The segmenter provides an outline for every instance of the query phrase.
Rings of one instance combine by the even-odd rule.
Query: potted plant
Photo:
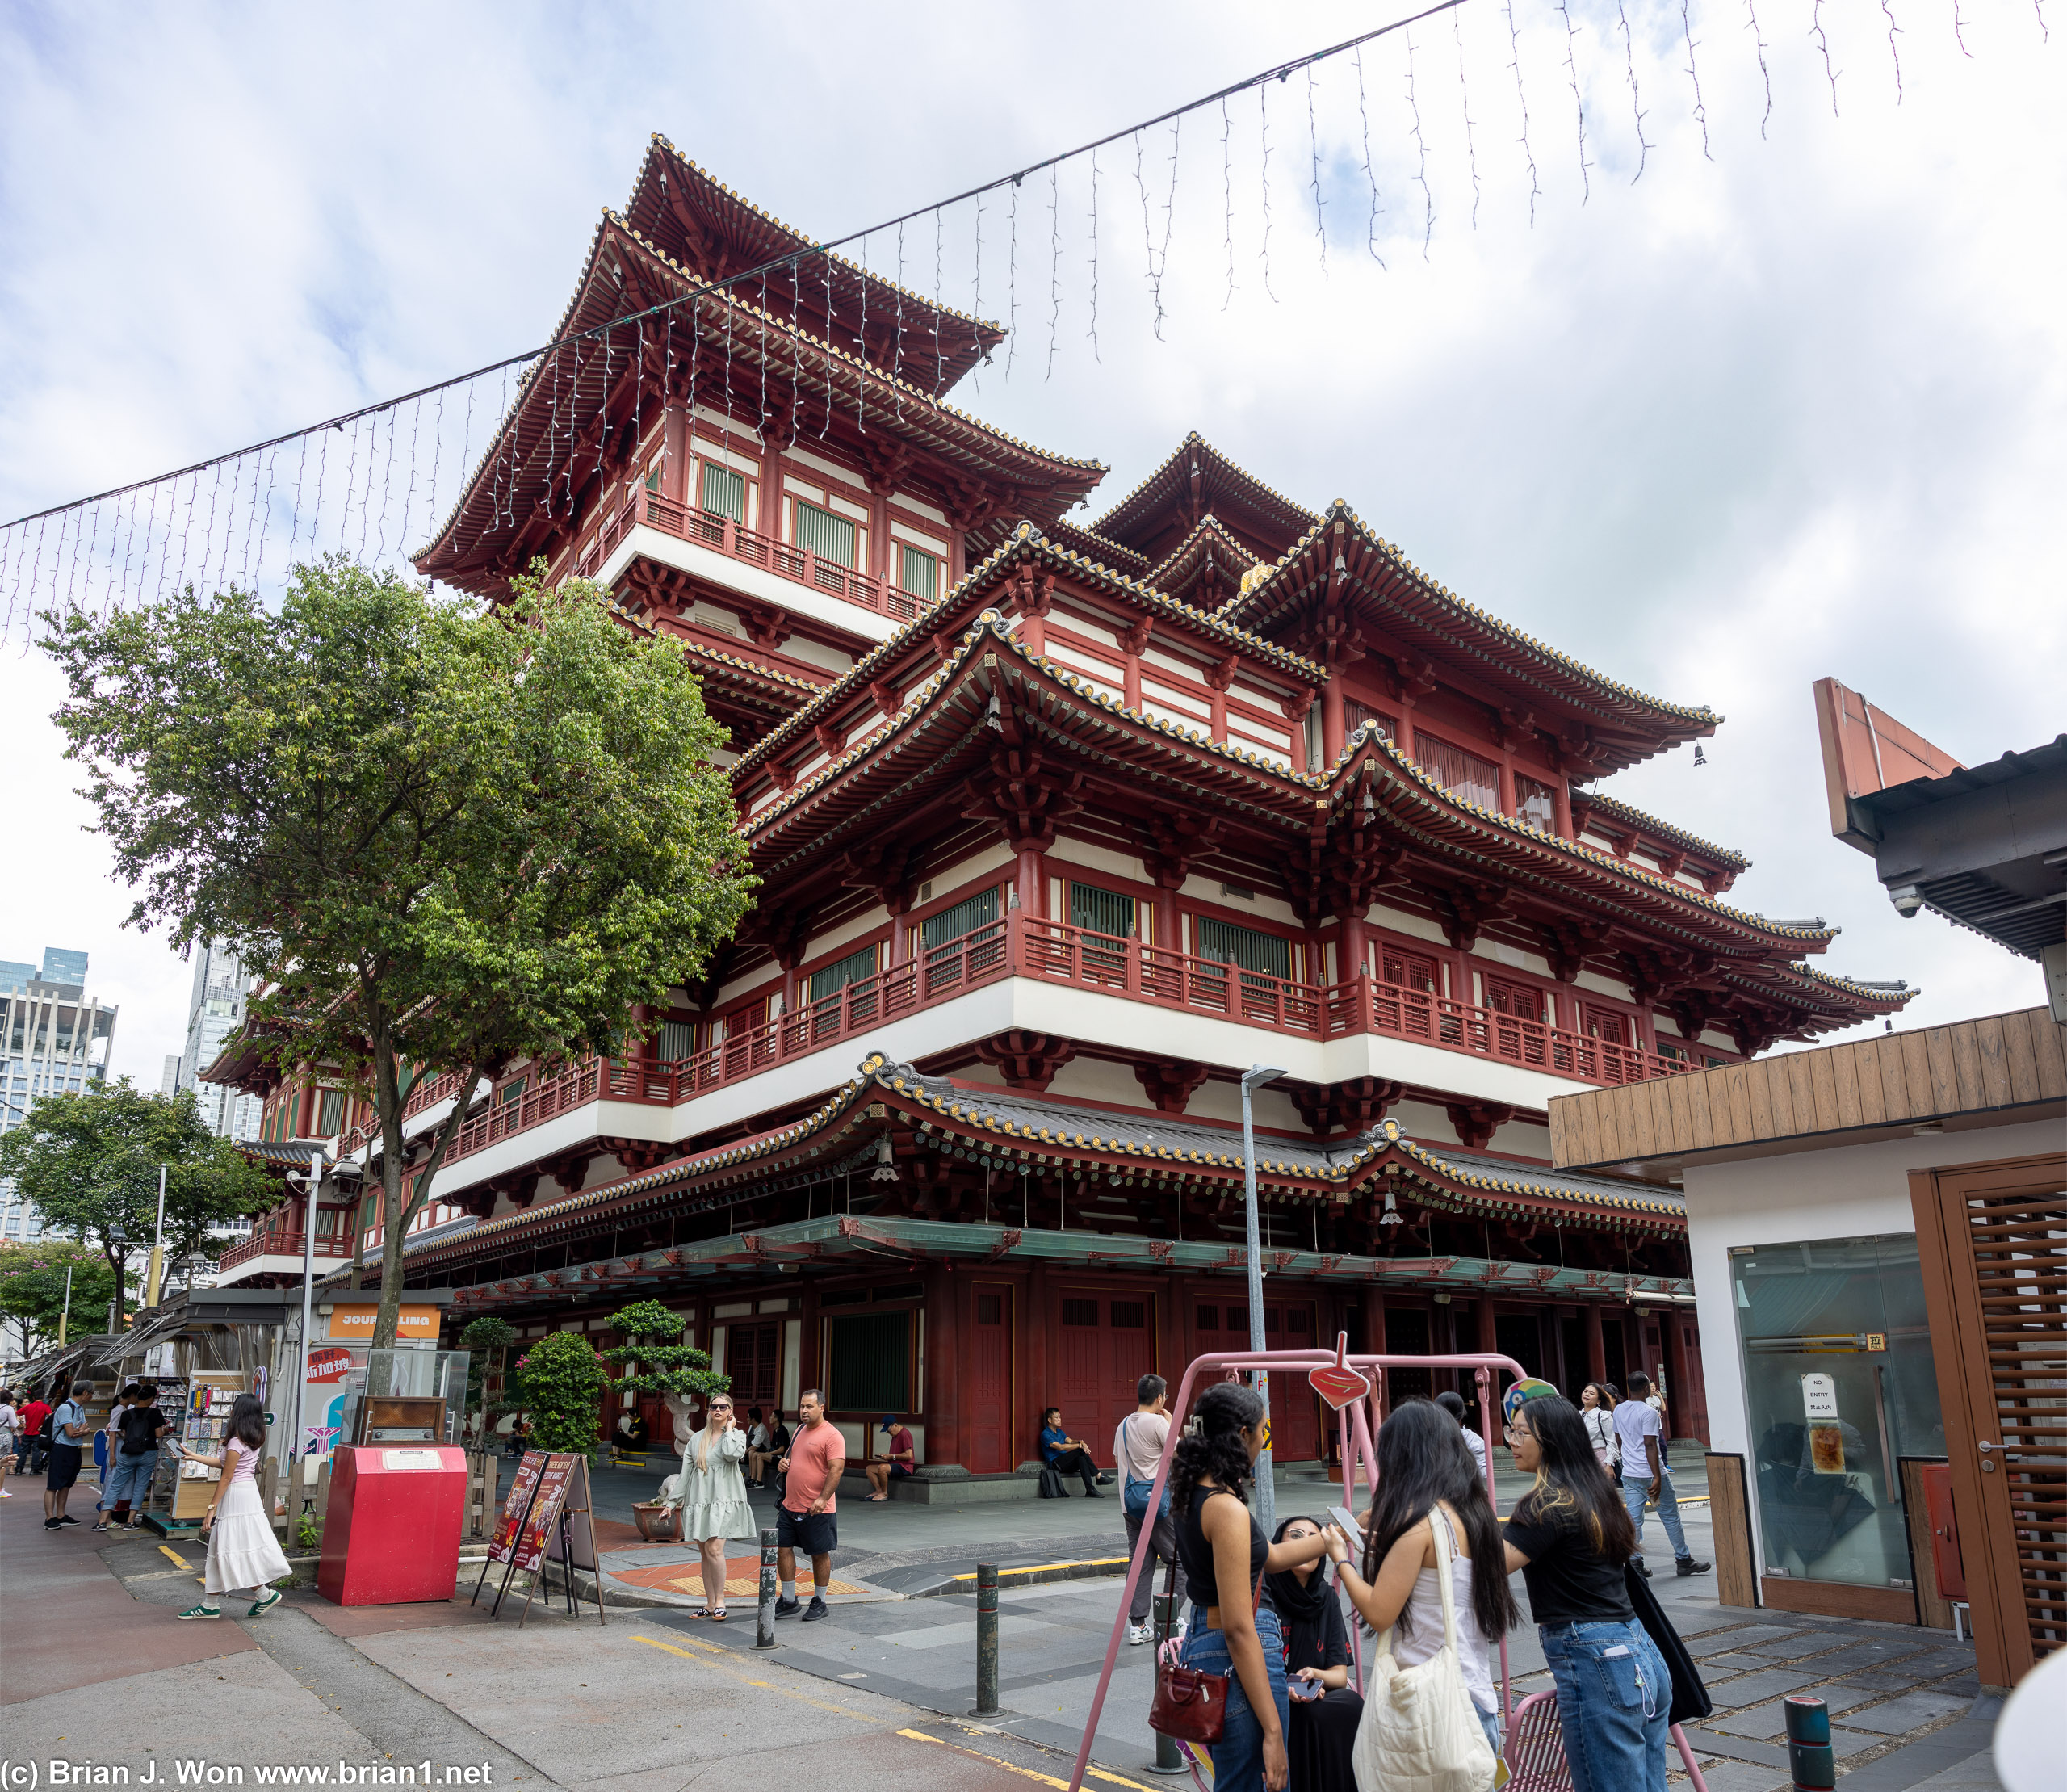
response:
[[[531,1418],[530,1447],[551,1452],[576,1453],[593,1458],[597,1446],[602,1397],[611,1382],[602,1362],[584,1337],[562,1331],[532,1341],[515,1363],[512,1379],[518,1404]]]
[[[484,1315],[471,1321],[460,1333],[459,1345],[469,1352],[468,1383],[466,1398],[469,1427],[478,1427],[478,1448],[487,1451],[491,1446],[488,1428],[509,1407],[501,1398],[491,1402],[485,1399],[486,1378],[492,1369],[497,1375],[499,1387],[507,1385],[503,1373],[507,1348],[518,1338],[514,1328],[499,1318]]]
[[[707,1353],[680,1343],[684,1324],[681,1316],[657,1300],[632,1303],[614,1316],[610,1324],[627,1341],[624,1345],[602,1353],[603,1358],[622,1371],[611,1384],[618,1391],[658,1395],[673,1418],[677,1442],[690,1433],[692,1416],[702,1398],[731,1388],[730,1377],[712,1371]],[[642,1535],[650,1540],[678,1540],[680,1509],[662,1500],[634,1501],[633,1511]]]

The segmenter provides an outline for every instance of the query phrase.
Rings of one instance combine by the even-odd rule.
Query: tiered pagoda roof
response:
[[[1312,512],[1278,492],[1220,453],[1194,430],[1149,476],[1090,527],[1096,534],[1120,543],[1154,560],[1164,560],[1208,514],[1213,514],[1256,559],[1275,560],[1318,521]]]

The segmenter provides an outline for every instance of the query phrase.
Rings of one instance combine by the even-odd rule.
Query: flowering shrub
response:
[[[584,1337],[562,1331],[532,1342],[514,1366],[511,1378],[516,1404],[531,1416],[530,1447],[550,1451],[591,1454],[597,1444],[600,1404],[609,1380],[604,1365]]]

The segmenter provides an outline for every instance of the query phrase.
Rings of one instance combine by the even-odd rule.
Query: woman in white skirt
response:
[[[214,1619],[221,1617],[221,1596],[249,1590],[254,1597],[246,1616],[256,1618],[280,1601],[283,1594],[271,1584],[289,1575],[291,1569],[276,1540],[257,1484],[256,1470],[266,1439],[263,1402],[257,1395],[239,1395],[233,1406],[221,1457],[187,1450],[186,1457],[224,1470],[203,1526],[209,1537],[203,1603],[178,1614],[182,1620]]]
[[[662,1484],[660,1502],[681,1509],[683,1538],[698,1543],[706,1603],[694,1616],[725,1622],[727,1540],[751,1540],[757,1534],[740,1466],[747,1452],[745,1434],[735,1422],[733,1403],[728,1393],[711,1395],[704,1428],[686,1438],[681,1448],[681,1471]]]

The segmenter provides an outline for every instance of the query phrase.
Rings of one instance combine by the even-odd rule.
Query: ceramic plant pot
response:
[[[641,1538],[649,1542],[680,1542],[681,1515],[679,1507],[671,1508],[656,1501],[634,1501],[631,1506]]]

